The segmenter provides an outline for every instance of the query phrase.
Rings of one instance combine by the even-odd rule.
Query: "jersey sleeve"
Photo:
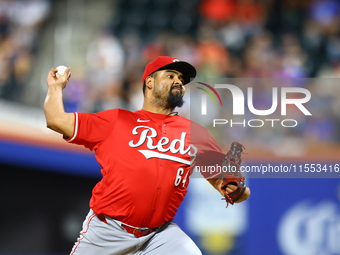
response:
[[[208,130],[204,130],[206,131],[204,136],[201,136],[200,140],[198,144],[198,153],[195,164],[195,167],[199,167],[196,169],[204,169],[204,171],[200,171],[204,178],[208,179],[212,179],[220,175],[221,171],[221,166],[224,158],[224,154],[219,146],[216,141],[209,132]]]
[[[67,142],[83,146],[92,150],[96,149],[99,144],[108,136],[113,129],[118,115],[118,109],[109,110],[97,113],[74,113],[74,128],[73,135],[68,138],[64,138]]]

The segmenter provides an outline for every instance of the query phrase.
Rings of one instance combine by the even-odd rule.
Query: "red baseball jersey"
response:
[[[132,112],[120,109],[113,109],[97,113],[75,113],[75,119],[74,134],[66,141],[84,146],[95,151],[96,158],[101,167],[102,178],[93,189],[90,206],[97,215],[106,215],[130,225],[138,227],[146,227],[153,228],[172,220],[187,191],[187,186],[189,182],[190,167],[200,152],[209,151],[217,151],[219,155],[223,155],[220,149],[207,130],[196,124],[199,135],[195,146],[190,139],[190,128],[193,122],[180,116],[173,116],[153,113],[143,110]]]

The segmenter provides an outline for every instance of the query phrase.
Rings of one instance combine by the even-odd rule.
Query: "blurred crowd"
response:
[[[68,111],[79,111],[96,112],[107,109],[118,107],[134,111],[140,109],[142,104],[142,89],[141,78],[145,65],[160,55],[168,55],[192,63],[198,70],[197,80],[205,78],[274,78],[278,79],[303,78],[340,78],[340,2],[336,0],[191,0],[184,1],[176,0],[117,0],[111,24],[95,36],[87,52],[86,74],[81,81],[74,79],[74,89],[70,86],[65,98]],[[0,1],[0,97],[16,100],[21,87],[25,85],[26,78],[33,61],[32,57],[37,31],[49,12],[49,2],[42,0],[18,1]],[[313,124],[304,123],[306,133],[326,141],[340,141],[338,104],[340,93],[335,93],[332,82],[326,89],[320,88],[320,83],[309,88],[313,94],[313,102],[309,104],[318,112]],[[13,95],[12,91],[19,91]]]
[[[287,79],[286,84],[268,84],[264,82],[255,86],[257,93],[254,104],[261,109],[269,109],[271,105],[271,86],[299,86],[288,80],[298,78],[340,78],[340,2],[336,0],[303,0],[299,1],[259,0],[205,0],[199,1],[189,0],[197,6],[196,11],[200,14],[198,19],[192,18],[191,26],[185,26],[180,33],[175,30],[173,21],[168,24],[161,22],[163,30],[143,25],[143,18],[131,11],[138,22],[127,22],[122,26],[123,20],[115,20],[113,29],[102,34],[94,41],[88,52],[88,65],[90,69],[88,80],[91,84],[85,90],[90,91],[84,110],[89,111],[98,111],[114,107],[120,107],[131,110],[140,110],[142,100],[141,85],[141,77],[145,65],[160,55],[169,55],[191,63],[199,70],[196,80],[208,78],[268,78],[280,80]],[[323,80],[305,82],[302,86],[310,90],[313,98],[305,107],[312,109],[313,118],[307,118],[295,107],[289,107],[291,115],[300,123],[295,129],[263,127],[260,132],[255,128],[227,129],[223,137],[240,136],[244,139],[251,138],[251,142],[270,140],[274,148],[285,143],[297,145],[295,152],[304,150],[302,140],[340,143],[340,117],[338,111],[340,92],[336,87],[336,80],[327,81]],[[143,9],[142,5],[134,6],[134,0],[130,0],[130,8]],[[153,13],[160,13],[166,5],[164,2],[160,9],[154,9]],[[281,118],[279,110],[272,118]],[[191,109],[187,109],[182,115],[188,116]],[[283,154],[292,150],[290,146]],[[259,116],[247,116],[254,119]],[[144,32],[149,31],[152,37]],[[149,0],[144,0],[144,5]]]
[[[161,55],[167,55],[174,56],[179,59],[188,61],[198,68],[199,77],[276,78],[299,78],[340,77],[340,2],[336,0],[303,0],[299,1],[259,0],[204,0],[200,2],[191,0],[198,5],[197,10],[200,15],[196,25],[181,33],[174,31],[173,27],[153,33],[151,39],[144,28],[129,24],[118,31],[117,26],[100,34],[93,42],[88,51],[89,85],[89,90],[94,87],[95,92],[91,92],[87,101],[86,110],[97,111],[115,105],[132,110],[139,109],[141,104],[141,76],[146,63]],[[140,23],[144,20],[135,16]],[[135,1],[130,0],[132,6]]]
[[[23,94],[24,88],[28,81],[31,69],[34,63],[35,53],[39,44],[39,30],[46,20],[50,11],[50,4],[49,0],[1,0],[0,3],[0,98],[6,99],[12,101],[19,102],[23,101]]]

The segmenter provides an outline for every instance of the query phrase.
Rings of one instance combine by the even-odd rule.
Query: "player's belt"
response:
[[[153,232],[159,228],[155,228],[139,227],[135,227],[129,226],[125,224],[122,223],[121,225],[128,233],[132,234],[137,238],[145,236]]]
[[[139,227],[134,227],[123,223],[115,220],[115,219],[108,217],[109,218],[115,221],[129,233],[134,235],[134,236],[138,238],[144,236],[145,236],[155,231],[162,230],[163,230],[172,222],[168,222],[160,226],[155,228]],[[107,223],[106,216],[102,214],[97,215],[97,217],[102,221],[106,223]]]

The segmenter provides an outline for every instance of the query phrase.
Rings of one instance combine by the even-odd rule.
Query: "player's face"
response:
[[[157,98],[164,100],[168,105],[169,107],[173,108],[182,106],[184,102],[183,97],[185,93],[185,88],[183,85],[184,80],[183,75],[179,71],[173,70],[163,70],[158,72],[154,82],[154,86],[153,95]]]

